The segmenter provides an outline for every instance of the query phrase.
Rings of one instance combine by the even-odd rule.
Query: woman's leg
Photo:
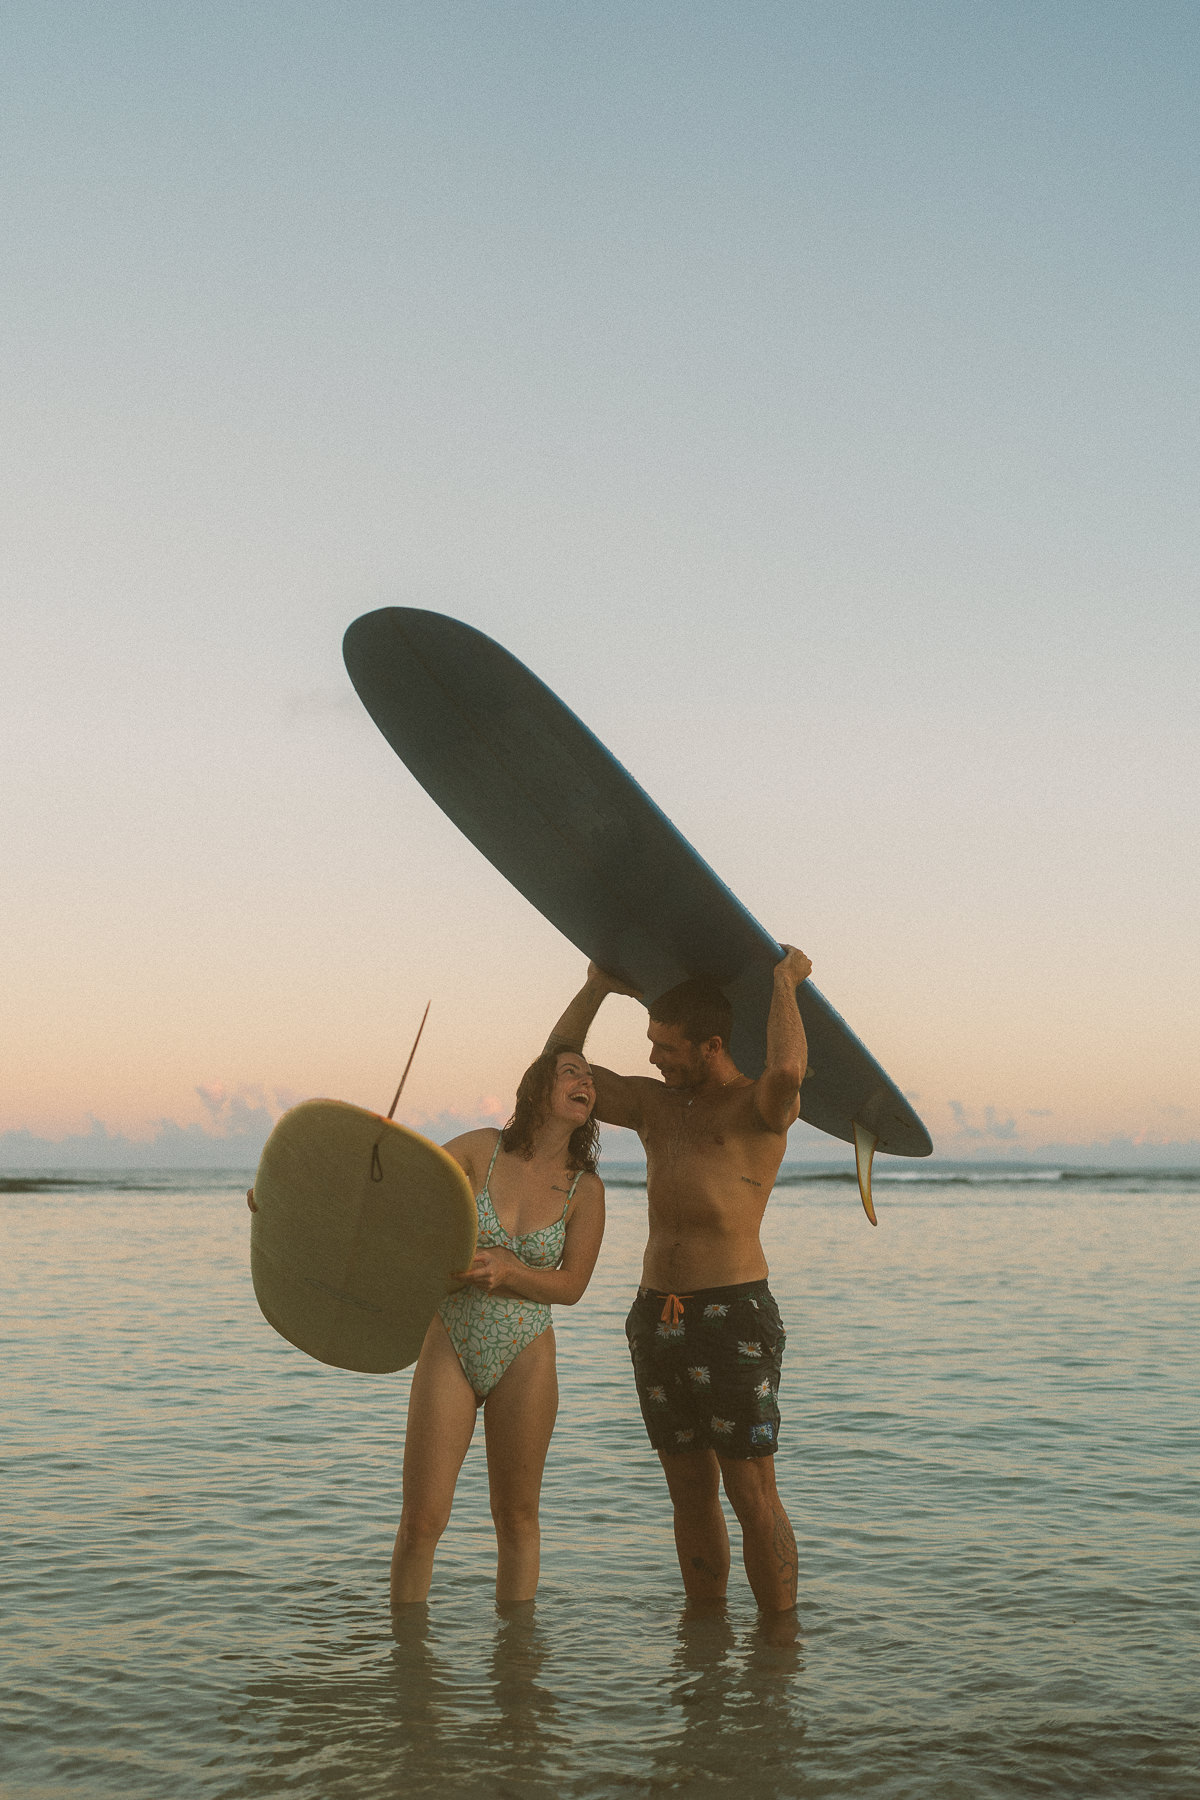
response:
[[[456,1481],[476,1424],[476,1400],[440,1317],[435,1315],[426,1335],[412,1380],[403,1462],[403,1505],[391,1566],[391,1606],[425,1600],[431,1581],[435,1548],[449,1519]]]
[[[498,1545],[496,1600],[501,1606],[534,1598],[540,1566],[539,1496],[545,1460],[557,1413],[558,1392],[553,1329],[548,1328],[519,1354],[485,1401],[484,1414],[491,1507]]]

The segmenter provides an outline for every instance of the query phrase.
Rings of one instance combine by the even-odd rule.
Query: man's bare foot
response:
[[[757,1630],[761,1641],[773,1648],[790,1648],[796,1645],[801,1635],[801,1628],[797,1609],[793,1607],[781,1612],[766,1613],[760,1611],[758,1615]]]

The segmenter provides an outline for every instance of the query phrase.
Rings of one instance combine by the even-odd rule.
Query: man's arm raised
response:
[[[772,1000],[767,1023],[767,1048],[766,1067],[755,1088],[755,1106],[761,1120],[768,1129],[784,1135],[799,1114],[799,1092],[807,1067],[807,1039],[796,1001],[796,987],[811,974],[812,962],[801,950],[784,945],[785,955],[775,967]]]
[[[586,984],[569,1004],[547,1038],[545,1053],[572,1050],[582,1053],[587,1033],[604,999],[611,993],[641,999],[640,991],[603,970],[589,962]],[[637,1082],[617,1075],[597,1065],[591,1065],[597,1094],[596,1117],[606,1123],[640,1130],[642,1113],[637,1094]]]

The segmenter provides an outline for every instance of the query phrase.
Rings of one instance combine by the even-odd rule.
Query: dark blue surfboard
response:
[[[585,955],[642,990],[648,1002],[691,975],[709,975],[721,985],[733,1005],[732,1057],[746,1076],[757,1077],[763,1070],[773,968],[784,953],[586,726],[522,663],[484,634],[452,618],[423,610],[387,607],[358,618],[345,633],[343,653],[352,683],[384,737],[437,804],[494,866]],[[820,1130],[863,1148],[866,1135],[891,1154],[922,1157],[932,1150],[930,1137],[908,1101],[811,981],[797,989],[810,1050],[809,1074],[801,1090],[801,1116]]]

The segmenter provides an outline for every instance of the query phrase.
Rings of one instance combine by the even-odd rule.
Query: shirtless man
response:
[[[744,1568],[761,1611],[778,1616],[796,1605],[797,1557],[794,1533],[777,1492],[773,1461],[779,1426],[777,1395],[785,1335],[770,1289],[758,1230],[799,1106],[808,1050],[794,990],[812,971],[808,957],[789,945],[776,970],[767,1030],[766,1068],[756,1082],[739,1072],[728,1051],[732,1008],[717,986],[702,980],[687,981],[655,1001],[649,1022],[650,1060],[662,1079],[619,1076],[592,1063],[598,1120],[637,1130],[646,1150],[649,1232],[640,1287],[626,1325],[643,1419],[663,1467],[674,1510],[675,1541],[686,1592],[691,1600],[718,1600],[725,1595],[731,1552],[718,1492],[721,1483],[742,1528]],[[591,963],[586,984],[566,1010],[547,1043],[547,1050],[582,1050],[587,1031],[606,995],[637,993]]]

